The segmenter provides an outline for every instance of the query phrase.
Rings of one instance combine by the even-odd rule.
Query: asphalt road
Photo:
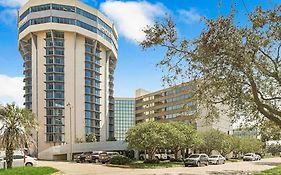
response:
[[[259,161],[249,162],[235,162],[227,163],[223,165],[211,165],[203,167],[178,167],[172,168],[150,169],[128,169],[107,167],[103,165],[89,164],[83,164],[66,162],[44,161],[39,161],[39,166],[48,166],[56,168],[60,170],[63,174],[68,175],[251,175],[257,172],[264,170],[269,169],[281,164],[281,157],[277,158],[263,159]]]

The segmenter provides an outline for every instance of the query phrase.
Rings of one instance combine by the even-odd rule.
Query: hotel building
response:
[[[192,85],[189,83],[184,83],[179,85],[168,88],[154,92],[150,92],[143,89],[136,90],[136,124],[149,121],[182,121],[186,123],[189,123],[194,125],[198,131],[205,131],[211,128],[216,128],[224,132],[228,133],[232,133],[232,125],[230,119],[223,113],[221,113],[217,121],[210,123],[205,122],[204,115],[205,117],[206,111],[204,110],[199,110],[200,106],[199,106],[194,98],[192,98],[194,93]],[[197,114],[197,118],[193,117]]]
[[[115,97],[114,100],[115,101],[114,106],[114,126],[115,132],[114,130],[116,140],[125,140],[126,134],[129,129],[130,128],[135,125],[135,98],[119,98]]]
[[[39,125],[38,131],[34,135],[38,145],[38,153],[52,146],[67,144],[72,144],[79,139],[85,140],[85,136],[91,133],[95,133],[98,141],[104,141],[114,139],[114,119],[113,76],[117,59],[117,42],[118,36],[113,23],[97,10],[77,0],[29,0],[26,4],[21,7],[18,12],[18,47],[24,61],[25,102],[24,105],[36,115]]]

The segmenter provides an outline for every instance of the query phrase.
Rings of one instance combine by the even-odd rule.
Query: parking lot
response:
[[[48,166],[56,168],[60,170],[63,174],[68,175],[126,175],[124,174],[131,175],[200,175],[245,175],[250,175],[256,172],[272,168],[276,166],[281,163],[281,157],[275,158],[263,159],[259,161],[249,162],[228,162],[222,165],[211,165],[203,167],[180,167],[172,168],[150,169],[127,169],[107,167],[104,165],[90,164],[86,163],[82,164],[78,163],[63,162],[47,161],[39,161],[39,166]]]

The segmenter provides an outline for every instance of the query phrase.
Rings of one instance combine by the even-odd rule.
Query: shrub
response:
[[[170,162],[183,162],[183,159],[170,159]]]
[[[160,160],[158,159],[155,159],[151,160],[145,160],[144,163],[152,164],[156,164],[160,163]]]
[[[121,156],[115,156],[109,160],[109,163],[112,164],[121,165],[125,165],[130,163],[133,161],[129,158],[124,156],[119,155]]]

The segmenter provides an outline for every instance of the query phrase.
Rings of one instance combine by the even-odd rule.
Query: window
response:
[[[55,49],[55,55],[64,55],[64,50],[62,49]]]
[[[67,18],[53,17],[52,18],[52,22],[56,23],[60,23],[65,24],[75,25],[75,20],[73,19]]]
[[[27,9],[20,17],[20,21],[24,19],[30,12],[30,9]]]
[[[92,77],[92,75],[91,71],[87,70],[85,72],[85,77]]]
[[[77,8],[76,11],[76,13],[81,15],[94,21],[97,21],[97,17],[94,15],[83,10],[79,8]]]
[[[45,17],[41,18],[31,19],[31,25],[42,24],[43,23],[47,23],[51,21],[51,17]]]
[[[92,64],[88,63],[86,63],[85,66],[85,68],[90,69],[92,69]]]
[[[43,5],[31,7],[31,12],[37,12],[41,11],[50,10],[50,4],[47,4]]]
[[[64,11],[75,12],[75,7],[65,5],[53,4],[52,5],[52,9],[55,10]]]
[[[85,101],[87,102],[91,102],[91,96],[89,95],[85,95]]]
[[[64,76],[62,75],[55,75],[54,78],[55,81],[64,81]]]
[[[92,57],[88,54],[85,55],[85,60],[88,61],[92,61]]]

